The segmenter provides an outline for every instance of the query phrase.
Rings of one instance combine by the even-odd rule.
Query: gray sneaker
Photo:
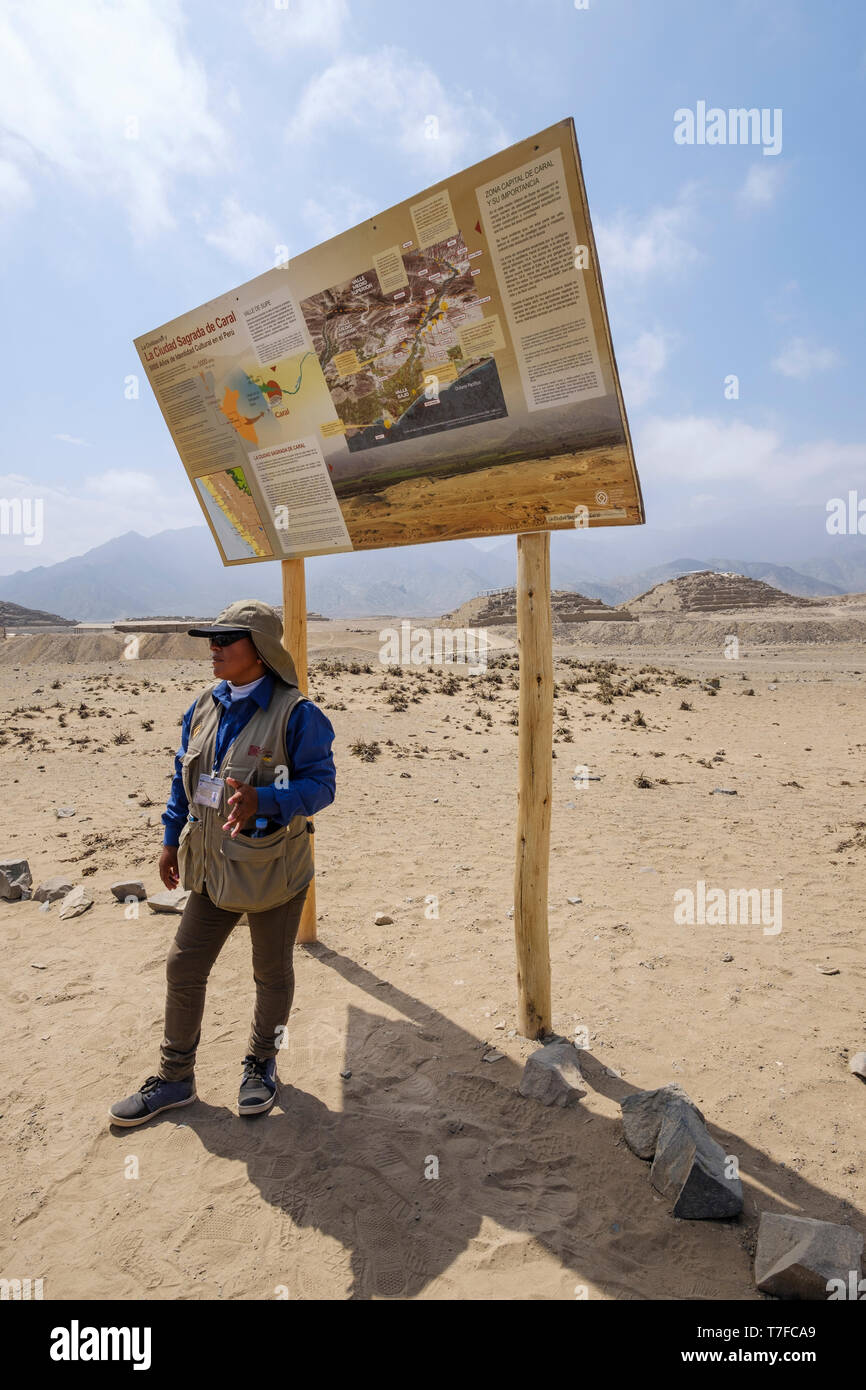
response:
[[[260,1059],[248,1054],[244,1059],[243,1072],[238,1098],[238,1114],[245,1115],[261,1113],[270,1109],[276,1098],[277,1085],[276,1080],[276,1057]]]
[[[178,1081],[169,1081],[157,1076],[151,1076],[146,1079],[139,1091],[112,1105],[108,1112],[111,1123],[123,1127],[133,1127],[145,1123],[163,1111],[188,1105],[197,1099],[194,1077]]]

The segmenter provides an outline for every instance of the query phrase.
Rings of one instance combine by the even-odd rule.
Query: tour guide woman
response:
[[[167,889],[181,885],[191,891],[168,959],[165,1031],[157,1075],[147,1078],[138,1092],[110,1106],[110,1122],[125,1127],[140,1125],[162,1112],[196,1100],[194,1070],[209,971],[242,913],[248,913],[257,1000],[237,1103],[241,1116],[268,1111],[276,1098],[276,1054],[289,1016],[294,989],[292,955],[306,893],[314,872],[310,817],[334,801],[333,726],[320,709],[299,692],[294,662],[281,643],[282,625],[278,614],[265,603],[252,600],[231,603],[211,625],[189,630],[191,635],[209,639],[216,685],[206,688],[185,714],[168,805],[162,817],[166,832],[158,870]]]

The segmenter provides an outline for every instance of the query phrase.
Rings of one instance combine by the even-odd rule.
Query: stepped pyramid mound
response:
[[[503,624],[516,624],[516,589],[512,587],[484,593],[466,601],[452,612],[442,615],[442,622],[457,627],[470,627]],[[570,590],[553,590],[551,596],[552,622],[567,623],[604,619],[611,620],[627,620],[630,615],[612,608],[600,601]]]
[[[814,606],[812,600],[782,592],[763,581],[749,578],[739,574],[706,570],[692,573],[659,584],[622,606],[637,615],[677,613],[697,613],[749,608],[783,607],[788,608],[806,608]]]
[[[0,601],[0,625],[7,627],[62,626],[72,627],[76,625],[76,620],[39,610],[32,610],[10,602]]]

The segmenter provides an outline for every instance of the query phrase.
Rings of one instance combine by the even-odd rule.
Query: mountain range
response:
[[[0,601],[55,613],[79,621],[104,621],[160,615],[212,616],[238,597],[255,597],[277,605],[282,602],[280,565],[270,562],[224,568],[207,527],[196,526],[145,537],[132,530],[76,557],[0,577]],[[694,570],[734,571],[804,597],[866,591],[866,537],[836,537],[815,556],[787,561],[742,559],[733,551],[691,546],[673,558],[661,558],[675,537],[695,542],[698,534],[647,532],[648,528],[628,527],[595,532],[556,532],[551,535],[551,584],[557,589],[573,589],[609,604],[619,604],[664,581]],[[386,615],[438,616],[486,589],[511,586],[515,583],[516,543],[511,535],[482,547],[464,540],[317,557],[306,560],[307,608],[332,617]],[[628,559],[656,560],[642,568],[624,570]]]

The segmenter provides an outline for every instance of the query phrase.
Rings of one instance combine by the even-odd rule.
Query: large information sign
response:
[[[135,340],[142,364],[226,564],[585,525],[641,524],[644,514],[613,351],[574,130],[569,118]]]

